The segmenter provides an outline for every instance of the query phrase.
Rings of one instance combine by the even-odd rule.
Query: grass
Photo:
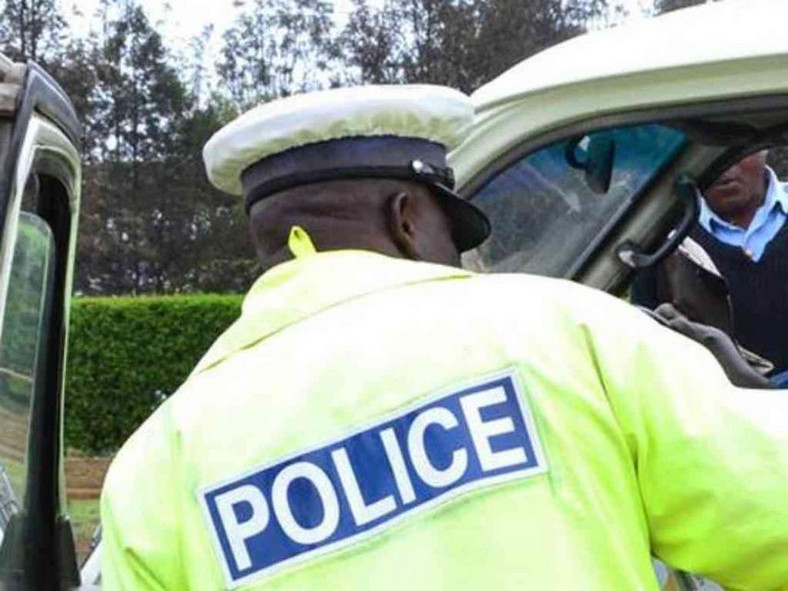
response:
[[[8,458],[0,458],[0,463],[5,470],[11,484],[12,489],[17,498],[20,502],[24,495],[26,475],[26,468],[24,463],[18,462]]]
[[[71,521],[80,563],[85,557],[94,533],[100,522],[99,499],[76,499],[68,502],[68,513]],[[25,474],[25,465],[3,457],[2,462],[18,501],[23,497]]]
[[[90,541],[100,521],[99,503],[99,499],[91,499],[83,500],[72,500],[68,502],[68,510],[72,525],[80,562],[85,557],[85,553],[89,547]]]

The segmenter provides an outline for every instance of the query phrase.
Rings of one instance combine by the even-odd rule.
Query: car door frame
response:
[[[8,290],[9,272],[17,236],[22,195],[29,175],[36,174],[39,180],[36,214],[48,224],[54,239],[49,290],[42,322],[43,335],[39,342],[28,432],[26,486],[21,512],[12,517],[0,548],[0,581],[11,586],[46,589],[79,586],[79,578],[73,537],[67,515],[63,466],[63,399],[68,319],[81,185],[81,164],[79,150],[81,131],[73,106],[60,86],[35,63],[14,64],[2,56],[0,63],[2,75],[0,113],[3,128],[0,132],[0,148],[4,148],[0,181],[0,320]]]

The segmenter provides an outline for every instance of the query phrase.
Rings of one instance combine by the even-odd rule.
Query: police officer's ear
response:
[[[412,189],[408,187],[403,187],[387,199],[386,212],[391,243],[404,258],[453,266],[460,266],[460,255],[452,234],[452,226],[451,221],[432,193],[427,189],[416,186]]]
[[[406,191],[401,191],[391,196],[388,202],[387,213],[389,230],[392,240],[397,248],[404,257],[414,260],[422,259],[419,252],[416,219],[416,197]]]

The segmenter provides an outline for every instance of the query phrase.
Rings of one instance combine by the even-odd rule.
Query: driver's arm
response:
[[[725,333],[718,328],[697,322],[693,322],[676,309],[672,304],[664,303],[651,313],[668,327],[702,345],[710,351],[720,364],[728,377],[734,385],[745,388],[767,389],[773,387],[769,380],[754,370],[747,362],[732,339]]]

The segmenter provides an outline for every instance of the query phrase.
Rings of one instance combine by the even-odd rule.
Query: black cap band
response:
[[[490,234],[489,222],[482,212],[453,192],[454,182],[453,172],[446,164],[446,146],[423,139],[392,136],[365,137],[343,138],[299,146],[263,159],[248,167],[241,175],[247,214],[255,203],[268,196],[288,188],[325,181],[369,178],[396,179],[420,183],[430,187],[439,198],[440,204],[452,222],[454,240],[461,252],[479,245]]]
[[[439,183],[453,188],[453,177],[450,170],[446,165],[445,149],[442,145],[418,138],[406,138],[391,136],[374,137],[352,137],[305,145],[265,158],[246,169],[241,176],[247,211],[254,203],[267,196],[290,187],[331,180],[359,178],[388,178],[414,181],[424,183]]]

